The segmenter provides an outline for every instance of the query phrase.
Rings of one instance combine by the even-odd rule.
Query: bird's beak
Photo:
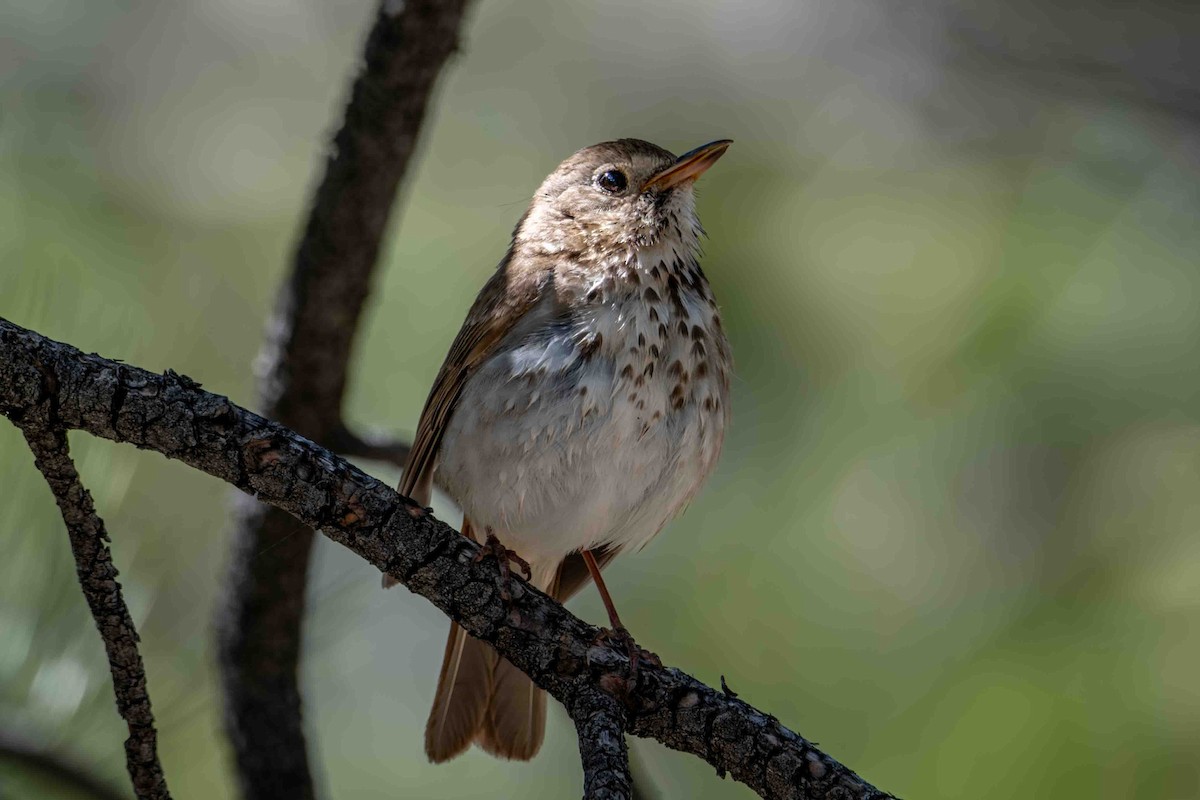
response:
[[[670,166],[652,176],[642,187],[642,191],[663,191],[688,181],[693,181],[698,178],[721,157],[732,143],[732,140],[718,140],[694,149],[681,156]]]

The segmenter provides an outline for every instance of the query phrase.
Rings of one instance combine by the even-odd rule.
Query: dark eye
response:
[[[597,184],[602,190],[611,194],[617,194],[624,191],[627,187],[627,179],[624,173],[619,170],[613,169],[605,171],[598,176],[596,180]]]

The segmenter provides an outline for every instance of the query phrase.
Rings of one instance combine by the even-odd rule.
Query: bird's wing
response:
[[[412,447],[408,456],[399,492],[426,507],[430,502],[434,472],[443,435],[468,377],[491,353],[540,298],[551,268],[526,262],[517,270],[510,252],[477,297],[435,380],[422,412]]]

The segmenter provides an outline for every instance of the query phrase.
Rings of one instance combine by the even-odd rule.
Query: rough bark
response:
[[[598,638],[599,631],[523,582],[515,581],[508,603],[499,597],[499,570],[493,559],[474,560],[478,546],[384,484],[295,432],[243,409],[174,372],[158,375],[76,350],[0,319],[0,411],[17,422],[56,402],[58,424],[161,453],[214,476],[290,514],[361,556],[434,604],[473,635],[489,643],[571,711],[590,694],[601,690],[621,699],[627,731],[699,757],[768,798],[882,798],[887,796],[772,716],[719,689],[712,688],[677,669],[642,661],[635,685],[628,682],[628,656]]]
[[[621,705],[616,697],[601,691],[581,692],[570,714],[576,725],[584,777],[584,800],[631,800],[635,795],[630,769],[628,751],[624,736],[624,717]]]
[[[365,44],[363,69],[356,80],[277,305],[261,359],[262,412],[311,439],[368,457],[402,460],[405,447],[371,444],[351,434],[342,423],[341,410],[355,336],[398,187],[412,156],[430,96],[441,67],[456,49],[466,0],[384,0]],[[312,531],[287,514],[247,499],[235,504],[233,543],[225,605],[218,621],[219,656],[226,707],[225,716],[243,796],[255,800],[313,798],[314,790],[302,721],[302,698],[297,676]]]
[[[143,663],[138,648],[139,637],[124,600],[110,552],[104,523],[97,513],[91,495],[83,485],[70,454],[65,429],[59,425],[57,414],[60,386],[58,374],[46,365],[34,362],[35,373],[25,373],[28,381],[39,375],[44,384],[36,388],[45,400],[12,416],[26,438],[38,468],[48,484],[64,520],[84,597],[103,641],[111,671],[117,708],[130,733],[125,743],[127,767],[136,796],[142,800],[169,800],[170,795],[157,753],[157,737]]]

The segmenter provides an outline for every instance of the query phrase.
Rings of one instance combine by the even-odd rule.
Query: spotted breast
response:
[[[531,562],[555,563],[581,546],[615,545],[635,549],[644,545],[692,498],[717,461],[728,416],[730,352],[713,296],[692,253],[652,247],[637,249],[601,270],[568,267],[555,271],[556,290],[544,296],[539,308],[500,345],[497,355],[467,382],[443,444],[439,483],[461,503],[467,517],[486,527]]]

